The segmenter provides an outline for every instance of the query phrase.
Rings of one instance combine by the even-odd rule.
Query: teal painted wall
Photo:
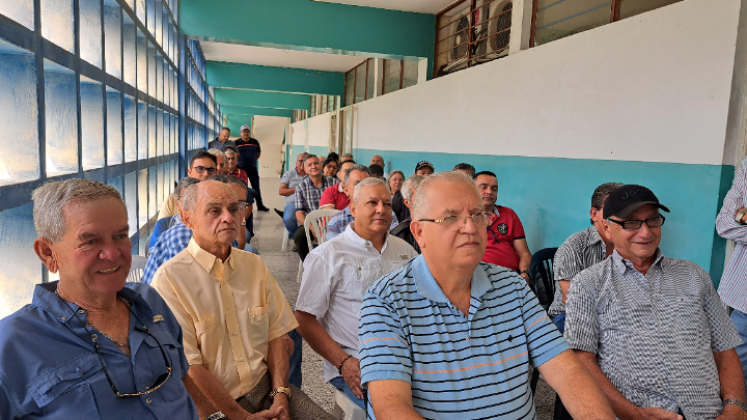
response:
[[[429,59],[428,75],[432,74],[436,22],[435,15],[423,14],[304,0],[181,0],[179,6],[180,28],[182,32],[197,39],[224,41],[252,45],[283,47],[288,49],[398,58],[409,58],[424,57]]]
[[[310,99],[309,95],[292,94],[279,92],[272,92],[256,91],[237,89],[215,88],[214,93],[216,103],[223,105],[234,106],[254,106],[287,109],[309,110],[310,103]]]
[[[224,115],[226,118],[226,125],[231,131],[231,136],[240,136],[240,127],[245,124],[251,126],[251,120],[253,116],[249,115],[241,115],[232,114],[228,115]]]
[[[367,164],[375,153],[385,157],[386,172],[396,169],[403,170],[407,176],[413,174],[416,163],[425,159],[433,163],[437,171],[451,170],[457,163],[466,162],[474,165],[477,170],[491,170],[497,174],[499,183],[498,203],[514,209],[523,222],[531,251],[560,246],[567,237],[589,226],[590,199],[594,189],[600,184],[607,182],[620,182],[648,186],[672,212],[666,215],[661,248],[667,256],[695,261],[710,273],[717,286],[723,269],[725,241],[715,234],[715,218],[733,177],[734,167],[726,165],[708,165],[546,158],[410,152],[362,149],[355,149],[355,160]]]
[[[232,88],[307,94],[334,95],[344,95],[344,74],[340,72],[329,72],[301,69],[224,62],[208,61],[206,65],[206,77],[208,85],[218,87],[228,87]]]

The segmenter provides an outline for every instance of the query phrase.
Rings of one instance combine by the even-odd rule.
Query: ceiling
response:
[[[335,3],[370,7],[420,13],[435,14],[444,9],[455,2],[457,0],[317,0],[331,3]]]
[[[351,69],[366,59],[367,57],[288,50],[233,44],[199,41],[206,60],[211,61],[219,61],[261,65],[266,66],[284,67],[336,72],[345,72]]]

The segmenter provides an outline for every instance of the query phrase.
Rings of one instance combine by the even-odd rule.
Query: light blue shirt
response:
[[[529,388],[529,365],[537,367],[550,360],[569,348],[522,278],[507,268],[481,263],[475,269],[471,285],[470,309],[468,317],[449,301],[432,275],[422,254],[409,262],[405,267],[376,281],[368,290],[363,299],[359,326],[361,381],[364,386],[375,380],[402,380],[411,384],[413,407],[418,414],[428,419],[535,419],[536,415],[532,394]],[[369,416],[373,417],[373,411],[369,408]]]
[[[196,409],[181,379],[187,375],[189,366],[182,347],[182,329],[164,301],[155,290],[146,285],[130,283],[118,294],[132,303],[129,339],[131,357],[126,356],[115,344],[91,327],[86,328],[87,312],[76,305],[64,301],[55,294],[57,282],[36,285],[32,303],[0,321],[0,418],[5,419],[165,420],[198,420]],[[100,353],[110,377],[120,393],[132,394],[144,391],[155,383],[158,377],[168,371],[158,344],[153,338],[137,329],[144,326],[158,339],[173,368],[171,376],[159,390],[139,397],[117,398],[108,382],[94,348],[90,334],[97,334]]]

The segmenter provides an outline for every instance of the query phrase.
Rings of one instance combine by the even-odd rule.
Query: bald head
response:
[[[372,158],[370,163],[369,166],[375,164],[376,164],[382,167],[383,169],[385,166],[385,165],[383,157],[379,155],[374,155]]]

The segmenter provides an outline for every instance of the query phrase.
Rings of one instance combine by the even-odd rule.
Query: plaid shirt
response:
[[[350,207],[348,207],[334,215],[329,221],[327,235],[327,241],[343,233],[349,224],[355,220],[350,213]],[[399,222],[395,213],[392,210],[392,221],[389,230],[393,229]]]
[[[321,187],[317,188],[312,182],[308,175],[307,175],[296,188],[296,211],[305,211],[307,214],[319,208],[319,203],[324,190],[330,186],[338,184],[338,180],[332,177],[322,175]]]
[[[173,225],[165,232],[160,236],[155,246],[150,251],[142,278],[142,283],[151,284],[151,283],[156,272],[161,265],[175,256],[187,247],[193,235],[192,230],[185,226],[178,214],[173,219]],[[231,243],[233,247],[238,248],[238,240]]]
[[[736,244],[724,271],[719,286],[719,293],[724,302],[731,307],[747,314],[747,226],[738,223],[733,219],[738,208],[747,207],[747,157],[739,167],[734,178],[732,187],[725,196],[723,206],[716,219],[716,228],[719,235],[726,239],[733,240]]]
[[[713,287],[710,276],[694,262],[666,257],[658,249],[655,261],[645,276],[638,271],[615,250],[609,258],[583,271],[573,279],[566,304],[565,337],[572,348],[596,354],[600,368],[619,392],[637,407],[653,407],[676,412],[681,409],[685,417],[691,419],[713,419],[719,416],[722,410],[719,375],[713,354],[734,348],[742,342],[727,314],[725,307]]]

